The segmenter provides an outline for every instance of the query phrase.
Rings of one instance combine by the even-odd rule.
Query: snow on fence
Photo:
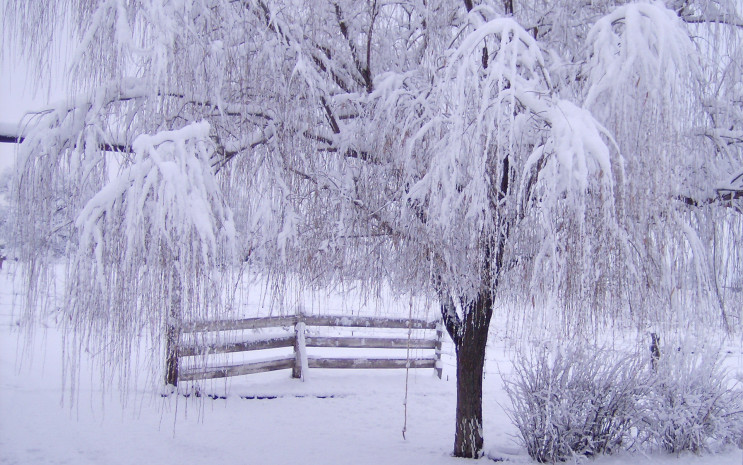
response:
[[[218,321],[182,323],[179,327],[168,327],[166,355],[166,384],[176,385],[180,381],[187,381],[235,376],[292,368],[292,378],[302,378],[304,370],[311,368],[351,368],[355,369],[374,368],[433,368],[438,378],[442,376],[441,354],[442,350],[443,326],[439,323],[416,319],[400,319],[369,317],[327,316],[312,316],[299,315]],[[211,366],[207,363],[201,368],[179,370],[182,358],[280,348],[293,347],[294,355],[221,366]],[[365,357],[335,358],[307,355],[306,347],[319,348],[411,349],[430,349],[434,352],[430,356],[398,358],[369,358]],[[316,336],[306,334],[306,327],[364,328],[401,329],[408,330],[408,337],[362,337]],[[255,340],[195,342],[200,338],[190,337],[191,341],[183,341],[186,336],[217,334],[232,331],[294,327],[294,333]],[[427,338],[409,337],[410,330],[435,330],[435,335]]]

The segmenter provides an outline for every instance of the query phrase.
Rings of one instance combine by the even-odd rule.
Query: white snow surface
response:
[[[451,345],[444,345],[444,379],[438,380],[430,369],[410,371],[406,441],[402,437],[405,370],[313,370],[306,382],[290,379],[289,370],[234,378],[211,383],[208,390],[225,398],[171,396],[165,398],[145,387],[129,393],[123,406],[114,387],[104,392],[92,367],[83,364],[79,391],[73,403],[62,389],[61,333],[51,324],[39,328],[32,344],[26,345],[18,325],[20,298],[12,283],[17,271],[15,264],[6,261],[0,274],[0,464],[179,464],[287,464],[298,465],[351,464],[470,464],[474,461],[450,457],[454,437],[455,375]],[[487,457],[502,459],[509,463],[533,463],[516,439],[515,431],[503,408],[508,404],[499,373],[510,371],[511,344],[499,331],[495,322],[486,363],[483,408],[486,457],[478,463],[490,463]],[[607,456],[591,461],[597,465],[611,465],[631,462],[637,465],[737,465],[743,461],[743,452],[734,448],[723,454],[700,456],[691,455]]]

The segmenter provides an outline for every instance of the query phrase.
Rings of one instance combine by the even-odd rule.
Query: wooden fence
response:
[[[443,328],[439,323],[416,319],[411,320],[385,318],[333,316],[310,316],[298,315],[247,319],[184,323],[178,328],[168,328],[166,355],[166,383],[176,385],[180,381],[229,377],[292,368],[292,378],[302,378],[304,369],[313,368],[433,368],[438,378],[442,377],[441,355]],[[220,366],[210,366],[206,364],[201,368],[180,370],[183,357],[205,357],[209,355],[270,349],[293,346],[294,355]],[[429,338],[312,336],[306,334],[306,327],[330,327],[435,330],[435,336]],[[386,358],[355,357],[351,358],[332,358],[307,355],[306,347],[319,348],[415,349],[432,349],[432,354],[426,357]],[[190,334],[218,334],[226,331],[247,330],[293,326],[293,333],[259,340],[197,343],[183,341],[184,336]]]

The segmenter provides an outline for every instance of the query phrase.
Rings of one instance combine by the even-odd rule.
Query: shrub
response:
[[[575,456],[591,456],[620,449],[637,415],[638,399],[647,394],[647,383],[639,378],[648,374],[640,357],[627,356],[597,348],[562,347],[556,351],[540,350],[519,358],[515,363],[513,376],[504,380],[506,391],[512,403],[512,408],[508,413],[518,430],[529,455],[538,462],[550,462],[563,461]]]
[[[740,443],[743,436],[743,390],[728,388],[728,377],[722,368],[719,353],[687,354],[672,351],[660,359],[653,388],[643,401],[641,420],[638,425],[641,434],[651,445],[672,453],[687,451],[698,453],[717,449],[730,443]]]
[[[663,354],[651,369],[646,362],[650,357],[622,354],[598,348],[569,346],[552,351],[543,349],[521,356],[514,362],[514,374],[503,382],[512,404],[508,414],[518,429],[526,450],[533,459],[541,463],[563,461],[578,456],[592,456],[624,449],[640,451],[659,449],[672,453],[714,451],[725,445],[743,443],[743,389],[730,387],[727,374],[722,368],[719,352],[696,354],[677,351]]]

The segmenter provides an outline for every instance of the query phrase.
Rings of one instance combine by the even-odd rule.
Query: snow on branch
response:
[[[734,175],[724,184],[717,187],[716,190],[720,192],[728,191],[733,192],[743,193],[743,170]]]
[[[679,17],[672,11],[659,4],[642,2],[624,5],[598,20],[589,33],[587,43],[591,50],[588,73],[590,86],[585,101],[585,107],[590,108],[595,104],[601,95],[607,92],[615,94],[628,84],[657,90],[674,75],[683,75],[690,72],[696,72],[694,58],[697,52]]]
[[[698,198],[682,195],[677,198],[687,205],[693,207],[699,207],[709,205],[716,205],[724,207],[731,207],[739,212],[743,213],[743,170],[734,175],[727,181],[717,186],[714,190],[714,195],[702,198]]]
[[[19,130],[18,125],[5,123],[0,123],[0,143],[22,143],[25,138],[25,134]]]
[[[136,158],[87,202],[75,221],[77,237],[65,284],[65,303],[61,309],[70,339],[66,344],[71,353],[79,352],[92,343],[108,348],[100,361],[105,377],[118,367],[125,373],[128,365],[136,362],[140,350],[159,352],[164,339],[172,334],[163,329],[176,327],[182,319],[212,319],[223,307],[225,282],[229,279],[228,263],[234,258],[235,227],[231,210],[227,207],[210,163],[212,147],[209,124],[201,121],[176,130],[138,136],[133,144]],[[149,347],[144,350],[138,340],[149,331]],[[154,374],[160,370],[159,361],[150,359]],[[74,378],[77,363],[73,357],[70,376]]]
[[[706,1],[699,2],[687,1],[681,3],[677,5],[677,14],[685,23],[692,24],[718,24],[743,29],[743,17],[739,12],[741,4],[736,0],[721,0],[712,2]]]
[[[700,16],[700,17],[688,15],[684,15],[682,18],[684,22],[691,24],[697,24],[714,23],[721,24],[743,29],[743,20],[736,17],[727,17],[723,16],[719,17]]]
[[[11,129],[13,137],[22,139],[17,151],[16,178],[13,187],[16,204],[14,230],[19,258],[26,260],[44,255],[60,255],[65,248],[63,242],[70,238],[72,225],[81,205],[97,192],[108,175],[110,166],[106,151],[127,152],[128,146],[120,142],[120,130],[112,129],[112,122],[117,121],[113,113],[124,108],[130,108],[148,95],[147,90],[139,79],[127,79],[119,82],[100,86],[94,91],[61,101],[46,108],[29,114],[23,123]]]
[[[527,72],[527,79],[531,73],[538,73],[543,80],[547,88],[551,88],[551,82],[546,70],[545,62],[538,44],[535,40],[523,27],[510,17],[494,19],[480,24],[474,24],[475,29],[464,38],[459,46],[451,55],[450,69],[459,73],[464,70],[456,63],[476,55],[483,46],[481,59],[469,62],[471,66],[483,67],[490,74],[495,73],[500,78],[515,78],[519,72]],[[479,18],[479,15],[472,14],[470,18]]]
[[[475,11],[469,15],[473,27],[464,29],[460,41],[447,56],[446,66],[441,69],[425,102],[409,97],[400,82],[403,76],[389,76],[387,94],[399,107],[410,106],[405,121],[414,122],[414,130],[403,130],[411,180],[405,198],[409,218],[418,218],[436,256],[436,270],[442,276],[435,286],[440,295],[475,296],[482,285],[481,277],[486,274],[485,283],[497,283],[493,274],[504,272],[505,254],[515,253],[510,241],[518,235],[536,237],[535,242],[550,247],[549,257],[568,254],[560,244],[571,231],[577,236],[586,230],[606,230],[607,238],[615,228],[621,198],[617,190],[624,180],[623,162],[616,142],[589,111],[558,97],[547,72],[541,49],[532,36],[510,17],[478,22]],[[590,247],[570,248],[577,254]],[[555,275],[563,276],[560,261]],[[562,227],[569,215],[572,222],[568,227]]]
[[[102,273],[106,265],[102,248],[111,246],[110,234],[122,238],[123,258],[126,263],[147,259],[153,247],[158,248],[171,260],[200,261],[202,266],[213,266],[220,255],[220,244],[224,242],[229,248],[233,247],[235,232],[231,211],[222,201],[219,187],[210,165],[211,147],[208,122],[193,123],[177,131],[164,131],[152,136],[142,135],[135,140],[133,146],[136,156],[133,164],[109,183],[85,205],[76,222],[80,235],[80,249],[82,253],[93,250],[98,269]],[[199,257],[186,257],[195,252]]]
[[[537,171],[536,175],[542,177],[552,176],[550,183],[554,185],[554,194],[560,196],[569,191],[585,192],[589,187],[592,177],[596,177],[610,192],[613,188],[615,165],[621,169],[621,165],[612,160],[611,150],[604,139],[610,140],[616,150],[616,144],[605,129],[594,118],[590,112],[564,100],[560,100],[539,112],[544,118],[550,129],[550,136],[545,145],[538,146],[524,164],[523,183],[530,182],[529,172],[533,170],[545,155],[554,154],[554,167],[550,169],[551,163],[541,165],[546,169],[544,173]],[[521,95],[520,99],[536,110],[540,106],[533,100]],[[527,184],[522,184],[521,188],[523,193],[528,195]]]
[[[40,153],[48,153],[53,156],[55,151],[58,153],[71,149],[78,151],[95,150],[130,151],[126,144],[111,139],[106,133],[106,119],[109,114],[109,106],[115,103],[144,98],[150,95],[145,85],[139,79],[126,79],[121,82],[104,85],[89,94],[58,102],[46,108],[29,113],[29,122],[9,135],[23,144],[20,152],[22,160],[32,157],[38,157]]]

